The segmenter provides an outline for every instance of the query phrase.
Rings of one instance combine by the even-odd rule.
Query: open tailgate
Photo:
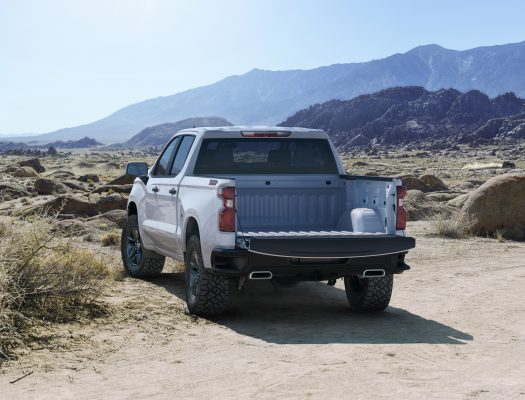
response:
[[[411,237],[381,234],[357,234],[353,232],[327,231],[319,232],[247,232],[238,236],[237,242],[241,247],[256,253],[284,257],[340,258],[371,257],[405,252],[415,247],[415,239]]]

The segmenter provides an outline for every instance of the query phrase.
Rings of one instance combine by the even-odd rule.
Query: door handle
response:
[[[171,188],[169,191],[169,192],[171,195],[175,195],[177,192],[175,188]]]
[[[152,188],[152,192],[156,193],[159,192],[159,188],[156,186]]]

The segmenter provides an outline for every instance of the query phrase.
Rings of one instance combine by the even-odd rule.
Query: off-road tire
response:
[[[348,301],[352,310],[359,312],[377,312],[386,309],[390,301],[393,288],[393,274],[388,274],[383,277],[369,278],[360,278],[356,276],[349,276],[344,278],[345,288]]]
[[[149,278],[157,276],[161,274],[165,263],[165,257],[144,248],[139,234],[138,238],[141,254],[141,259],[137,262],[132,262],[128,253],[128,239],[133,229],[135,229],[138,234],[138,215],[129,215],[126,224],[122,231],[121,240],[121,253],[124,267],[128,275],[137,278]]]
[[[200,239],[198,235],[193,235],[188,240],[186,248],[185,259],[186,300],[189,312],[196,315],[215,315],[220,314],[227,308],[230,291],[230,283],[228,279],[215,274],[205,269],[202,257]],[[193,279],[199,279],[196,283]]]

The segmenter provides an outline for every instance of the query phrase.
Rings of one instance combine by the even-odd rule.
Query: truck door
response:
[[[173,200],[173,194],[168,193],[172,186],[173,176],[170,176],[170,171],[176,151],[182,139],[179,135],[173,139],[165,148],[154,166],[146,186],[147,191],[144,210],[144,218],[141,235],[146,246],[149,244],[158,248],[167,250],[165,240],[166,232],[176,229],[168,221],[168,217],[170,213],[175,213],[175,204]]]
[[[182,260],[181,234],[180,217],[185,214],[179,199],[179,187],[184,175],[184,167],[189,153],[192,147],[195,137],[191,135],[184,135],[179,145],[171,166],[170,173],[171,178],[169,184],[168,192],[171,196],[168,201],[170,205],[166,205],[172,210],[165,216],[166,220],[170,227],[169,231],[164,232],[166,236],[163,241],[171,253],[175,253]]]

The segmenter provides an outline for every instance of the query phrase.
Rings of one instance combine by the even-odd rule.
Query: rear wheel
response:
[[[124,266],[126,271],[131,277],[142,278],[152,277],[160,275],[163,269],[166,258],[144,248],[140,236],[137,215],[130,215],[122,231],[121,242],[121,253]]]
[[[388,274],[383,277],[369,278],[362,278],[355,276],[349,276],[344,278],[345,288],[348,301],[352,310],[359,312],[368,312],[383,311],[389,304],[393,288],[393,274]]]
[[[229,283],[228,279],[217,275],[205,269],[202,257],[200,239],[198,235],[193,235],[188,239],[185,260],[186,300],[189,312],[198,315],[212,315],[222,313],[227,307],[229,295]]]

